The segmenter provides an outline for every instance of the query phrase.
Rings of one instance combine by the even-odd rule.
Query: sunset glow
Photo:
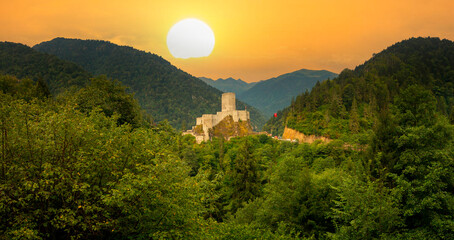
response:
[[[285,73],[303,68],[312,69],[323,69],[339,72],[345,68],[353,68],[393,43],[412,37],[429,36],[454,40],[454,23],[452,19],[454,4],[453,0],[436,0],[432,1],[412,0],[393,1],[389,0],[379,0],[363,1],[359,0],[283,1],[261,0],[242,1],[238,0],[224,1],[194,1],[180,0],[158,1],[87,1],[26,0],[22,1],[3,1],[0,10],[0,41],[9,41],[23,43],[30,46],[59,37],[107,40],[117,44],[130,46],[160,55],[181,69],[195,76],[203,76],[216,79],[229,77],[240,78],[248,82],[263,80]],[[170,28],[179,21],[187,18],[195,18],[209,24],[216,36],[216,45],[209,57],[183,59],[172,56],[167,47],[167,35]]]

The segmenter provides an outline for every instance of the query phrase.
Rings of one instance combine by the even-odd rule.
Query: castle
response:
[[[234,123],[243,122],[249,124],[250,115],[248,111],[244,110],[236,110],[236,104],[235,93],[223,93],[222,96],[222,107],[221,112],[217,112],[216,114],[204,114],[196,119],[196,126],[192,126],[192,130],[185,131],[184,134],[189,134],[194,135],[198,144],[204,141],[210,140],[210,130],[212,129],[229,116],[231,116]]]

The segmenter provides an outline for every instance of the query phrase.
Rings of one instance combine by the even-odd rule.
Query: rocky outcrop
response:
[[[223,93],[222,96],[222,111],[215,114],[204,114],[200,117],[196,119],[196,126],[193,126],[192,129],[185,132],[182,134],[190,134],[196,137],[197,144],[203,141],[207,141],[214,137],[223,137],[227,139],[231,137],[238,136],[245,136],[244,132],[247,127],[247,132],[252,132],[250,122],[250,116],[248,111],[244,110],[236,110],[236,101],[234,93]],[[230,126],[232,129],[226,131],[226,125]],[[225,122],[215,129],[214,127],[218,126],[223,120]],[[247,122],[247,126],[243,125]]]
[[[306,135],[296,130],[286,127],[285,126],[284,132],[282,138],[284,139],[297,140],[301,143],[312,143],[316,141],[321,141],[327,143],[331,141],[331,139],[322,136],[310,135]]]
[[[245,121],[240,121],[242,120],[235,122],[232,117],[230,115],[226,117],[220,122],[215,126],[209,130],[210,138],[215,137],[222,137],[227,140],[233,137],[238,137],[247,136],[253,134],[253,131],[249,120]]]

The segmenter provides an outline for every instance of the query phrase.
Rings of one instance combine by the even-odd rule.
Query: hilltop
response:
[[[82,86],[89,81],[89,78],[93,76],[81,67],[73,62],[63,60],[55,56],[48,54],[39,52],[25,45],[19,43],[5,42],[0,42],[0,75],[11,75],[20,79],[27,78],[37,81],[42,81],[47,84],[51,93],[55,94],[59,93],[72,86]]]
[[[392,108],[394,103],[404,90],[413,85],[429,90],[436,100],[436,110],[438,114],[447,116],[453,123],[454,99],[454,43],[449,40],[441,40],[437,38],[412,38],[395,44],[377,54],[353,70],[346,69],[336,78],[316,84],[313,89],[297,96],[293,103],[278,113],[278,117],[269,120],[264,129],[275,134],[282,134],[285,125],[306,134],[310,134],[332,138],[342,138],[349,141],[365,141],[367,131],[376,126],[380,115],[385,113]]]

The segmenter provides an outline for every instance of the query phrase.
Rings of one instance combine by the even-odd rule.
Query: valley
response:
[[[0,42],[0,239],[453,239],[454,155],[454,41],[432,37],[417,37],[394,43],[353,69],[345,69],[339,75],[326,71],[301,70],[257,83],[252,86],[231,78],[228,82],[245,86],[235,101],[235,93],[225,94],[154,54],[100,40],[86,40],[59,38],[30,47],[19,43]],[[266,134],[250,134],[266,122],[263,129],[274,136],[299,139],[299,143],[274,139]],[[194,133],[203,133],[203,139],[182,132],[192,127]]]

